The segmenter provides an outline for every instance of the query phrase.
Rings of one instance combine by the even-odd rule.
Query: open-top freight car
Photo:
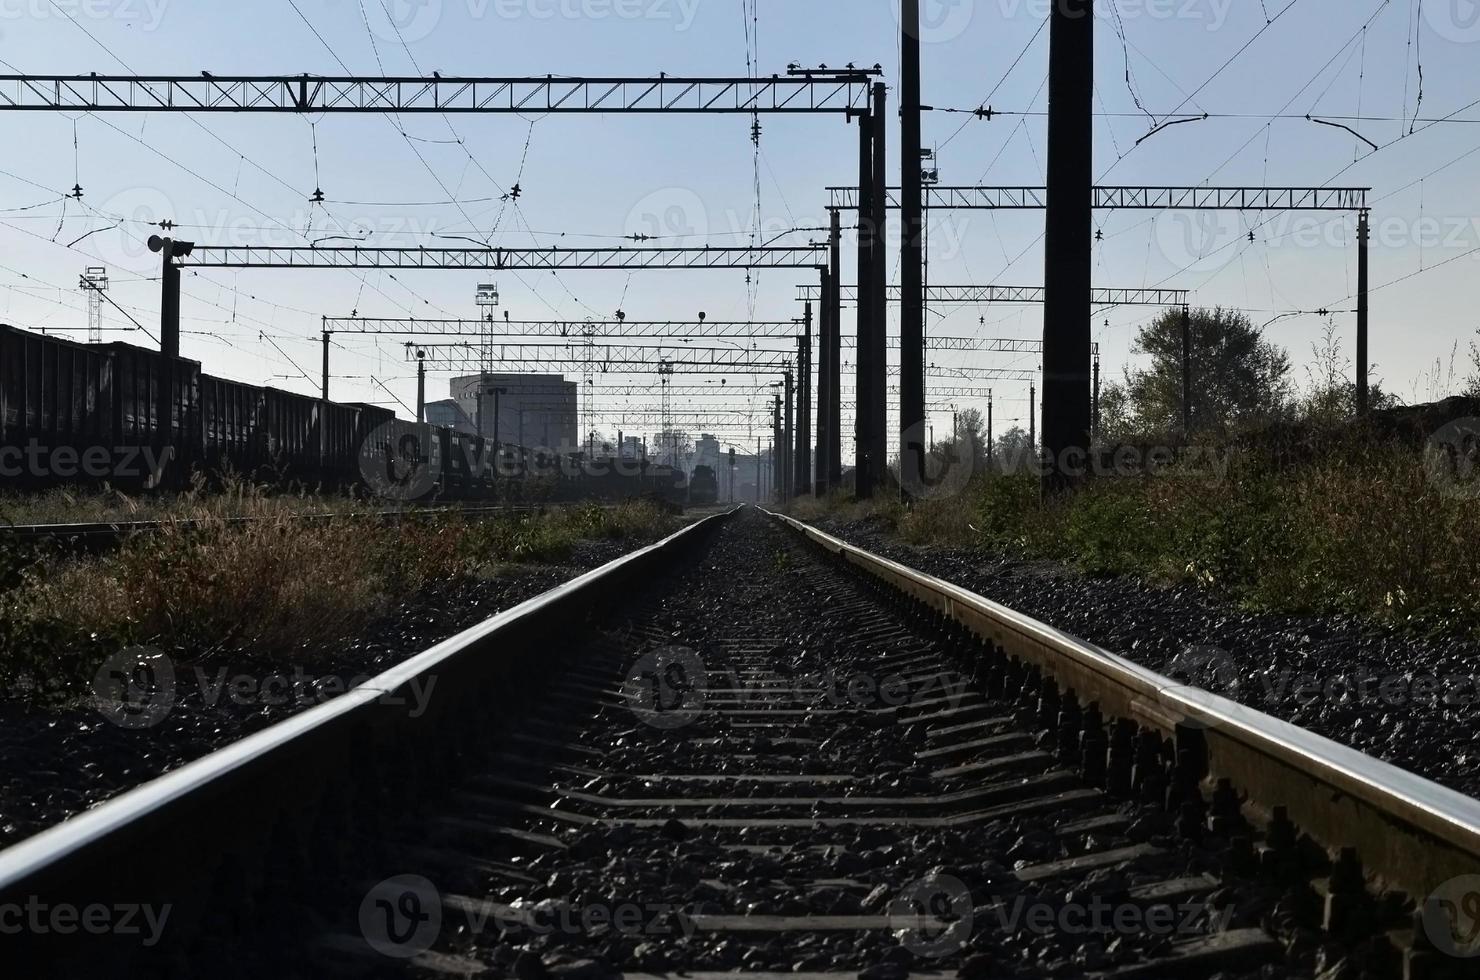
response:
[[[516,500],[520,502],[630,499],[655,496],[682,504],[682,475],[656,466],[629,475],[587,466],[578,458],[503,444],[495,457],[486,439],[443,427],[396,420],[394,413],[380,406],[341,403],[201,374],[200,363],[125,344],[87,345],[0,325],[0,477],[6,487],[33,490],[62,486],[110,486],[130,492],[184,489],[200,476],[210,484],[232,475],[275,488],[360,493],[405,502]]]

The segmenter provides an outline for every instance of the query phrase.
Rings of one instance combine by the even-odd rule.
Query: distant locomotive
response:
[[[345,404],[204,375],[198,362],[120,343],[101,345],[81,344],[0,324],[0,485],[18,490],[43,490],[61,486],[107,486],[128,492],[182,490],[200,478],[215,483],[233,475],[271,488],[376,495],[404,502],[519,500],[528,502],[659,498],[681,507],[685,498],[681,473],[667,467],[591,463],[579,455],[501,445],[461,431],[397,419],[392,411],[366,403]]]
[[[719,489],[717,477],[713,468],[706,465],[699,465],[695,469],[689,480],[688,498],[691,505],[702,506],[718,503],[719,497]]]

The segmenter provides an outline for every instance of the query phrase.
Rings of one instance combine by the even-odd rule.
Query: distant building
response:
[[[480,389],[482,393],[482,436],[492,438],[496,430],[500,443],[523,445],[528,448],[551,448],[575,451],[582,447],[579,432],[579,384],[560,375],[522,374],[486,374],[454,378],[450,385],[452,398],[456,406],[472,423],[470,431],[478,430]],[[494,419],[494,388],[505,389],[498,396],[498,420]]]
[[[720,468],[720,458],[722,454],[721,443],[712,435],[704,433],[696,443],[693,464],[695,468],[699,466],[707,466],[718,472]]]
[[[425,407],[426,413],[426,420],[429,424],[471,434],[475,432],[475,423],[452,398],[440,401],[427,403]]]

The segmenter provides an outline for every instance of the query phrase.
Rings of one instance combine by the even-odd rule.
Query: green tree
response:
[[[1117,445],[1132,439],[1136,433],[1136,424],[1127,387],[1119,382],[1109,382],[1103,386],[1100,394],[1098,442],[1102,445]]]
[[[1288,355],[1278,346],[1269,342],[1242,312],[1220,308],[1191,310],[1191,412],[1194,432],[1223,431],[1238,426],[1284,415],[1293,393]],[[1150,357],[1148,368],[1126,370],[1125,386],[1129,424],[1145,434],[1179,433],[1182,427],[1182,310],[1168,309],[1139,332],[1131,353]]]
[[[1014,426],[994,441],[993,465],[996,469],[1005,473],[1013,473],[1032,464],[1034,452],[1033,445],[1028,432],[1019,426]]]

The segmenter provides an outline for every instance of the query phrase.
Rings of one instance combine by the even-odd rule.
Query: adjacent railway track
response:
[[[1471,977],[1480,876],[1480,803],[1213,696],[1174,683],[982,599],[788,520],[750,510],[711,518],[449,640],[359,688],[0,853],[0,909],[35,910],[31,926],[1,937],[10,963],[35,976],[475,976],[583,980],[615,975],[757,972],[819,975],[1013,977]],[[55,911],[95,916],[99,929],[57,929]],[[135,932],[116,928],[128,909]]]

